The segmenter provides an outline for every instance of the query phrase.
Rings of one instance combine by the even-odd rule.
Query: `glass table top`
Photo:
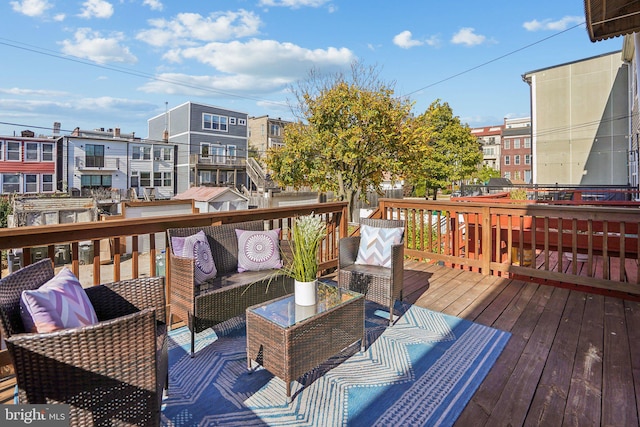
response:
[[[293,294],[249,308],[250,311],[266,319],[271,321],[284,328],[290,327],[300,322],[327,311],[347,302],[362,296],[362,294],[351,291],[318,281],[317,298],[317,304],[310,306],[303,306],[295,304],[295,299]]]

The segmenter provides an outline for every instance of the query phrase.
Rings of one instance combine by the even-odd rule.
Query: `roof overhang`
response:
[[[587,31],[592,42],[603,40],[640,31],[640,0],[584,0],[586,23]]]

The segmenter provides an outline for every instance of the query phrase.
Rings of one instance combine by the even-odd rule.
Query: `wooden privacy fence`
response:
[[[589,206],[563,206],[524,204],[505,204],[456,201],[400,200],[383,199],[380,203],[381,217],[405,219],[407,228],[405,254],[412,257],[445,263],[454,267],[472,270],[485,274],[520,276],[527,279],[586,286],[636,295],[640,295],[640,277],[638,269],[640,211],[636,208]]]

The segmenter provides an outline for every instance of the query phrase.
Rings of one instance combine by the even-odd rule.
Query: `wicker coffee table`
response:
[[[299,306],[295,304],[293,294],[250,307],[246,310],[247,352],[248,368],[252,372],[254,361],[276,376],[285,381],[287,401],[291,398],[291,382],[298,378],[354,343],[361,340],[361,347],[364,348],[364,295],[319,282],[318,287],[318,303],[314,306]]]

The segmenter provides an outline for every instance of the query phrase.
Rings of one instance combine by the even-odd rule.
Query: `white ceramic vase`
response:
[[[310,306],[316,304],[317,296],[317,281],[302,282],[294,279],[294,286],[295,304],[303,306]]]

